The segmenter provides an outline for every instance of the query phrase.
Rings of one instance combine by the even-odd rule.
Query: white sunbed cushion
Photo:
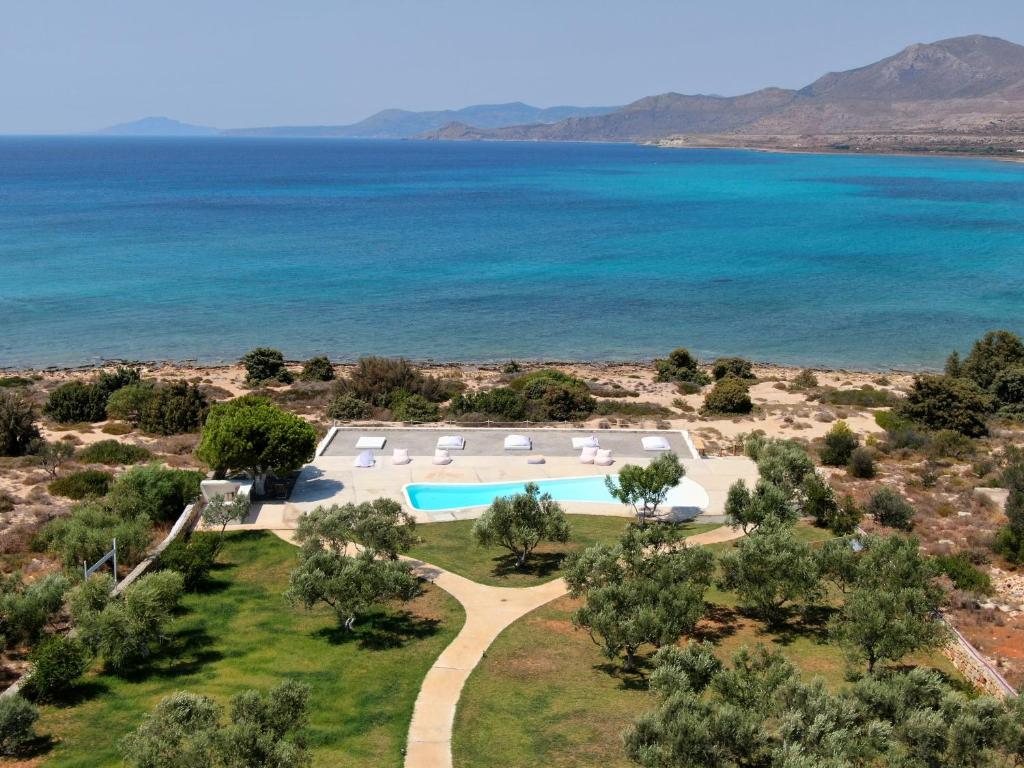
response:
[[[392,460],[392,464],[397,465],[402,465],[410,463],[411,460],[407,449],[401,449],[397,448],[393,450]]]
[[[580,457],[581,463],[594,463],[596,457],[598,452],[598,449],[594,447],[583,447]]]
[[[587,437],[576,437],[572,438],[572,445],[574,449],[593,448],[599,447],[599,440],[594,436],[589,436]]]
[[[505,438],[504,447],[507,450],[528,450],[532,449],[532,442],[529,437],[522,435],[510,435]]]
[[[661,436],[644,436],[641,441],[644,450],[651,451],[666,451],[671,449],[671,445],[665,437]]]
[[[355,448],[360,449],[382,449],[386,442],[386,438],[377,436],[362,436],[358,438]]]
[[[375,462],[373,454],[367,450],[359,454],[354,461],[352,466],[359,468],[369,468],[374,466]]]
[[[436,465],[445,465],[450,464],[452,460],[448,453],[448,451],[443,449],[437,449],[435,453],[432,463]]]
[[[437,443],[437,449],[456,449],[460,450],[465,448],[465,442],[462,436],[454,435],[456,436],[443,436],[438,438]]]

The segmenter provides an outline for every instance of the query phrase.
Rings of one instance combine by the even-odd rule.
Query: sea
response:
[[[650,359],[682,345],[704,358],[730,354],[781,364],[878,369],[929,369],[991,328],[1024,331],[1024,164],[972,158],[791,154],[613,144],[315,140],[211,138],[0,137],[0,367],[72,366],[110,359],[232,361],[256,345],[280,348],[290,360],[323,353],[343,362],[369,353],[437,361],[609,361]]]

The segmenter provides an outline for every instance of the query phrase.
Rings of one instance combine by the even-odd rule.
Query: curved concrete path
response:
[[[414,564],[414,572],[449,593],[463,606],[466,616],[462,629],[437,658],[425,677],[416,700],[407,740],[404,768],[452,768],[451,740],[458,703],[465,682],[487,649],[504,629],[519,618],[568,592],[564,580],[556,579],[534,587],[520,588],[486,586],[419,560],[403,558]],[[729,541],[743,536],[742,530],[722,527],[686,538],[690,544],[711,544]],[[270,529],[288,543],[294,543],[294,531],[290,529]]]

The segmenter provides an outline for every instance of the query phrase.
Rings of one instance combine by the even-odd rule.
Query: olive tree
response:
[[[313,458],[316,446],[316,432],[312,425],[301,418],[282,409],[263,397],[248,395],[215,405],[210,409],[196,454],[221,476],[232,470],[245,470],[253,475],[255,493],[262,494],[266,473],[294,471]]]
[[[573,620],[576,625],[587,629],[592,639],[610,660],[625,654],[625,669],[634,670],[637,650],[645,644],[662,645],[675,642],[680,636],[691,633],[705,613],[704,596],[714,573],[714,556],[704,548],[687,546],[676,538],[671,530],[658,526],[642,528],[631,525],[615,545],[598,544],[568,556],[564,572],[571,595],[584,599],[584,604],[573,614]]]
[[[785,492],[775,484],[764,480],[759,480],[751,493],[744,480],[738,480],[730,486],[724,508],[727,525],[741,528],[744,534],[750,534],[764,523],[774,521],[791,524],[798,520],[798,512]]]
[[[675,453],[667,452],[660,455],[646,466],[626,465],[621,468],[617,477],[607,476],[605,480],[606,486],[611,496],[623,504],[633,507],[638,521],[642,526],[647,517],[655,514],[659,505],[665,501],[670,490],[678,485],[686,472]]]
[[[418,581],[408,563],[398,560],[398,553],[413,544],[414,521],[394,501],[379,498],[375,502],[318,508],[301,518],[296,533],[296,541],[300,544],[299,566],[291,572],[286,599],[310,608],[321,602],[331,607],[346,629],[352,629],[357,616],[374,605],[394,600],[409,600],[419,593]]]
[[[472,535],[481,546],[499,545],[510,551],[515,558],[517,568],[522,568],[530,554],[541,541],[565,542],[569,540],[570,531],[566,516],[561,506],[546,493],[542,495],[536,483],[526,483],[524,492],[508,497],[497,497],[483,515],[476,520],[472,528]]]

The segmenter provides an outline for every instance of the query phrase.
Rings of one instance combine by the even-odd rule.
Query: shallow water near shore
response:
[[[683,344],[703,357],[734,354],[786,364],[908,369],[939,366],[947,353],[994,327],[1024,331],[1024,165],[977,159],[775,154],[734,150],[671,150],[629,145],[216,139],[8,138],[0,138],[0,366],[75,365],[108,358],[232,360],[254,345],[276,345],[291,359],[324,352],[341,361],[370,353],[440,360],[560,359],[565,360],[647,359]]]

